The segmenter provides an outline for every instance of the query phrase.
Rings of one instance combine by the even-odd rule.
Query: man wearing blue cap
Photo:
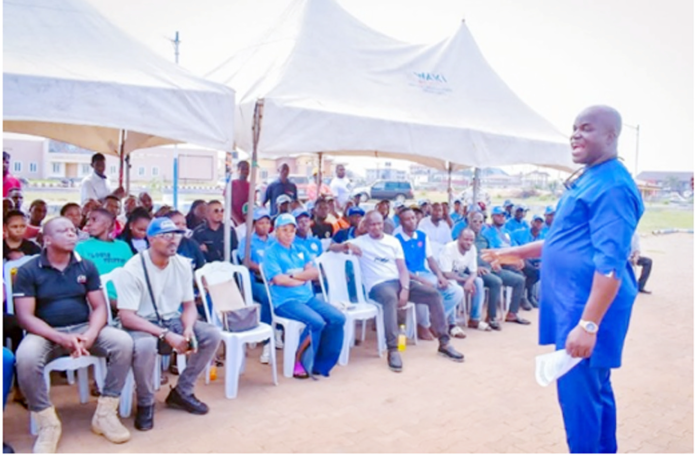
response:
[[[260,275],[259,265],[263,262],[265,251],[275,240],[269,234],[271,227],[270,215],[269,211],[264,208],[255,208],[253,214],[253,230],[251,240],[249,261],[244,262],[251,273],[252,295],[255,301],[261,303],[261,314],[260,319],[262,322],[270,325],[272,322],[270,303],[267,292]],[[270,361],[270,346],[265,343],[260,360],[261,364],[268,364]],[[246,237],[239,243],[242,247],[239,252],[239,257],[243,261],[245,257],[245,253]]]
[[[556,217],[546,239],[518,247],[483,253],[491,261],[505,262],[541,256],[542,274],[540,312],[540,344],[554,344],[557,349],[565,349],[570,356],[584,359],[557,381],[558,398],[562,411],[569,448],[572,453],[613,453],[617,451],[616,428],[616,408],[611,379],[611,369],[620,367],[622,352],[638,287],[629,259],[632,237],[645,208],[633,178],[618,158],[617,144],[622,125],[621,115],[614,109],[606,106],[595,106],[585,109],[575,120],[570,140],[573,161],[586,166],[565,184],[567,189],[558,204]]]
[[[319,279],[319,272],[310,259],[306,250],[294,243],[297,222],[291,214],[280,214],[275,223],[275,230],[277,241],[266,250],[262,266],[270,291],[275,312],[279,316],[299,321],[306,325],[301,336],[294,372],[295,377],[304,378],[311,374],[327,376],[338,361],[343,342],[345,317],[337,308],[315,297],[313,292],[312,281]]]
[[[528,208],[523,205],[518,205],[514,207],[513,216],[505,223],[505,227],[509,233],[513,233],[519,229],[529,229],[529,223],[524,219],[526,215]]]
[[[513,211],[514,203],[510,200],[508,199],[503,203],[504,213],[506,221],[512,218],[513,218]]]
[[[461,199],[455,199],[453,203],[453,210],[450,215],[450,218],[453,224],[453,226],[457,224],[457,222],[458,222],[463,219],[464,215],[462,213],[462,209],[463,205]]]
[[[545,222],[542,228],[542,235],[546,236],[550,229],[553,223],[555,215],[555,208],[552,206],[547,206],[544,213],[544,220]]]
[[[294,241],[294,244],[304,248],[309,254],[310,259],[313,260],[323,253],[323,248],[320,240],[312,233],[312,220],[309,211],[298,207],[292,214],[296,221],[297,225],[297,229]]]
[[[350,226],[337,232],[333,237],[332,242],[337,243],[341,243],[354,238],[359,235],[357,232],[360,224],[366,212],[361,207],[352,207],[347,210],[347,215]]]
[[[491,216],[492,222],[490,226],[483,228],[482,233],[489,241],[491,248],[495,248],[510,247],[512,244],[511,233],[506,229],[505,212],[501,206],[494,206],[491,212]]]
[[[519,246],[524,245],[541,240],[545,238],[543,231],[544,218],[539,215],[534,215],[530,228],[517,230],[512,236],[512,246]],[[525,281],[526,299],[533,308],[538,308],[538,303],[533,292],[534,285],[539,281],[540,276],[539,272],[540,262],[540,258],[530,258],[524,260],[524,266],[521,271],[525,276]]]
[[[153,382],[153,373],[156,364],[158,340],[171,346],[176,352],[190,354],[186,367],[180,374],[177,386],[171,389],[166,399],[167,405],[200,415],[208,413],[208,406],[195,397],[194,390],[196,381],[214,357],[221,339],[221,334],[215,326],[198,320],[193,290],[193,274],[189,260],[176,253],[184,231],[176,226],[169,218],[162,217],[151,220],[147,230],[149,248],[128,261],[118,282],[118,309],[123,327],[128,330],[134,342],[133,355],[133,369],[137,394],[136,429],[145,431],[154,427],[155,386]]]

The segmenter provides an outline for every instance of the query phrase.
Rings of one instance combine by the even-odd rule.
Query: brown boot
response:
[[[110,441],[114,443],[123,443],[131,439],[131,433],[122,425],[117,415],[117,411],[119,403],[119,397],[111,397],[101,396],[98,400],[97,408],[93,417],[91,426],[94,433],[98,435],[102,435]]]
[[[417,325],[417,336],[419,340],[431,341],[435,339],[433,337],[429,328],[424,327],[420,325]]]
[[[35,421],[37,426],[37,437],[33,449],[33,453],[55,453],[62,431],[62,426],[60,421],[53,406],[38,412],[30,412]]]

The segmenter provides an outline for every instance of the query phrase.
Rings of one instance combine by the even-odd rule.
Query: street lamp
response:
[[[639,146],[640,124],[635,125],[625,124],[624,122],[623,126],[628,127],[634,129],[636,133],[635,156],[634,174],[634,178],[637,178],[638,172],[638,168]]]

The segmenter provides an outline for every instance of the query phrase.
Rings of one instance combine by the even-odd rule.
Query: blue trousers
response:
[[[568,445],[571,453],[617,453],[616,428],[616,407],[610,379],[610,368],[592,368],[589,363],[589,359],[585,359],[557,381],[557,390],[564,421]]]
[[[315,355],[313,366],[313,373],[327,376],[338,361],[343,343],[345,316],[335,307],[317,298],[312,298],[308,302],[292,301],[284,303],[275,309],[275,313],[279,316],[299,321],[307,325],[301,337],[301,341],[310,333]]]
[[[261,304],[261,313],[260,318],[261,322],[271,325],[272,321],[272,316],[270,308],[270,303],[267,291],[264,284],[253,279],[251,285],[253,299]]]
[[[5,407],[8,395],[11,389],[13,376],[14,373],[15,357],[11,350],[3,346],[3,409]]]

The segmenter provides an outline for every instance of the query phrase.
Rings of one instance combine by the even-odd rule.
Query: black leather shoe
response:
[[[187,411],[192,414],[203,415],[208,413],[209,409],[207,405],[196,398],[193,394],[186,396],[180,394],[177,388],[172,388],[165,401],[168,406],[182,409]]]
[[[399,352],[394,350],[388,352],[388,364],[390,369],[395,372],[402,372],[403,364]]]
[[[450,344],[446,344],[448,345],[443,345],[439,346],[438,351],[439,354],[453,361],[458,362],[464,362],[464,355],[455,350]]]
[[[491,319],[488,323],[490,327],[494,330],[499,331],[501,331],[501,326],[498,321],[492,320]]]
[[[520,317],[516,314],[508,313],[505,319],[506,322],[519,323],[517,324],[526,325],[530,325],[531,322],[525,319]]]
[[[15,453],[14,449],[9,445],[4,442],[3,443],[3,453]]]
[[[134,425],[137,430],[144,431],[151,430],[154,426],[154,409],[155,407],[154,404],[150,406],[137,406],[135,421]]]
[[[539,304],[535,297],[530,296],[529,298],[528,296],[528,301],[534,309],[535,308],[539,308]]]
[[[652,294],[652,292],[648,290],[644,289],[639,290],[640,293],[647,294]]]
[[[523,310],[530,311],[532,310],[532,306],[528,301],[526,298],[522,298],[520,302],[520,306]]]

